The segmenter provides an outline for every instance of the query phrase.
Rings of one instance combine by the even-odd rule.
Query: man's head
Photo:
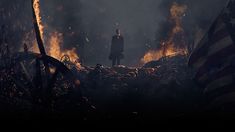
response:
[[[121,33],[120,29],[116,29],[116,33],[119,37],[121,34]]]

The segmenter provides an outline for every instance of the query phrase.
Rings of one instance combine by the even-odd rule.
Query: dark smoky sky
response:
[[[70,48],[79,42],[77,38],[80,32],[86,32],[90,41],[86,46],[84,50],[85,52],[85,63],[88,65],[94,65],[98,63],[106,65],[110,65],[108,58],[111,38],[116,28],[120,28],[121,29],[125,39],[125,59],[123,62],[125,65],[134,66],[138,65],[142,56],[150,49],[154,48],[158,43],[167,33],[167,19],[169,16],[169,9],[171,4],[176,1],[178,3],[187,5],[188,9],[186,15],[183,19],[184,28],[189,41],[190,42],[194,41],[197,30],[201,28],[205,32],[208,27],[225,5],[228,0],[205,0],[201,1],[193,0],[40,0],[43,17],[43,22],[46,24],[47,32],[51,32],[55,30],[65,34],[65,48]],[[21,46],[21,35],[32,30],[30,0],[0,0],[1,13],[0,24],[4,23],[8,24],[10,34],[13,37],[12,44],[18,48]],[[66,35],[74,31],[76,35],[72,36]],[[9,11],[12,14],[9,16]]]

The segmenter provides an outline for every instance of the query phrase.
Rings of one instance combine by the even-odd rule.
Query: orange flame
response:
[[[62,33],[54,32],[49,34],[48,45],[46,46],[46,50],[48,54],[49,55],[57,59],[57,60],[61,60],[62,57],[66,55],[67,56],[69,56],[70,60],[74,65],[75,63],[76,68],[81,68],[81,64],[79,62],[79,57],[76,52],[76,48],[73,48],[69,50],[63,50],[63,35]],[[27,33],[24,35],[24,39],[22,40],[22,44],[27,44],[29,47],[29,51],[31,51],[35,53],[40,53],[38,48],[37,45],[36,39],[32,37],[33,36],[33,29],[31,32]],[[22,48],[21,50],[23,50]]]
[[[48,52],[49,55],[59,60],[60,60],[61,54],[61,46],[60,46],[63,42],[62,34],[57,32],[54,32],[50,34],[49,43],[49,47],[47,48]]]
[[[75,64],[77,68],[80,68],[81,66],[79,62],[78,64],[79,58],[76,52],[76,48],[72,48],[71,50],[62,50],[62,47],[61,47],[63,43],[63,35],[62,33],[54,32],[50,35],[49,43],[49,47],[48,51],[49,55],[59,60],[60,60],[62,56],[66,55],[69,56],[71,62]]]
[[[37,22],[38,23],[41,37],[45,44],[45,40],[48,41],[49,45],[45,45],[46,50],[49,55],[59,60],[60,60],[62,56],[66,55],[69,56],[71,62],[76,65],[77,68],[80,68],[81,66],[79,62],[79,58],[76,52],[76,48],[72,48],[71,50],[62,50],[63,38],[63,33],[53,32],[45,39],[44,32],[44,27],[42,21],[40,7],[40,1],[38,0],[34,0],[33,3],[33,7],[35,11]],[[33,32],[28,32],[30,33],[26,33],[22,42],[24,45],[24,43],[30,46],[29,50],[35,52],[35,53],[39,53],[39,51],[36,42],[37,44],[36,39],[31,40]]]
[[[41,37],[44,42],[44,27],[42,21],[40,7],[40,1],[38,0],[34,0],[33,3],[33,7],[35,11],[36,18],[38,26],[39,26],[40,34]]]
[[[187,53],[188,52],[184,49],[177,49],[172,46],[174,45],[170,45],[165,52],[163,49],[157,51],[153,50],[150,51],[146,53],[142,59],[141,60],[142,63],[146,63],[154,60],[158,60],[164,57],[172,57],[178,55],[186,55]]]
[[[183,33],[184,31],[183,27],[182,26],[182,18],[184,15],[187,9],[187,6],[185,5],[180,5],[175,2],[174,2],[171,7],[170,10],[170,20],[174,23],[174,27],[172,28],[170,32],[167,40],[160,43],[161,46],[160,49],[156,50],[152,50],[147,52],[141,60],[141,63],[146,63],[154,60],[158,60],[164,57],[169,56],[184,55],[188,54],[188,51],[184,41],[183,43],[182,46],[176,46],[174,40],[175,36],[180,33]]]

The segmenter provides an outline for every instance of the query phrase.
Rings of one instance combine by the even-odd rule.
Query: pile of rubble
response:
[[[99,116],[99,118],[111,118],[121,114],[124,117],[133,117],[158,115],[167,114],[171,113],[174,115],[184,114],[188,112],[191,112],[197,108],[199,108],[201,96],[201,92],[192,81],[193,74],[194,74],[192,70],[187,67],[187,56],[176,56],[169,58],[163,58],[158,61],[149,62],[145,66],[137,68],[133,67],[118,66],[110,68],[97,64],[96,67],[83,67],[82,69],[72,68],[71,70],[80,81],[81,83],[80,87],[85,105],[77,104],[72,107],[65,105],[67,109],[73,109],[72,111],[76,113],[76,111],[85,106],[86,116],[92,116],[92,118]],[[1,74],[0,78],[1,94],[0,98],[6,99],[10,101],[2,101],[6,103],[11,102],[17,104],[17,108],[21,108],[21,106],[26,106],[21,109],[27,109],[27,111],[32,111],[33,103],[34,101],[26,95],[31,92],[32,88],[26,88],[27,84],[19,84],[15,85],[18,81],[25,82],[25,75],[24,71],[11,69],[9,70],[1,68],[0,72]],[[64,103],[71,104],[65,100],[63,101],[59,101],[61,107]],[[15,77],[19,79],[15,81],[12,77]],[[22,73],[18,73],[15,71],[22,71]],[[72,94],[74,97],[79,95]],[[27,101],[26,103],[20,100]],[[75,106],[80,108],[74,108]],[[70,100],[71,101],[77,103],[77,102]]]
[[[151,112],[160,114],[156,111],[166,112],[166,110],[173,112],[179,112],[178,114],[182,112],[187,112],[196,108],[199,101],[201,93],[200,89],[196,87],[192,80],[193,75],[193,71],[187,67],[187,57],[179,55],[171,58],[163,58],[160,60],[151,62],[140,68],[133,68],[129,67],[121,66],[110,68],[105,67],[99,64],[95,67],[86,67],[77,72],[77,76],[82,82],[81,86],[83,93],[94,105],[99,110],[105,113],[115,112],[119,114],[123,111],[136,114],[139,113],[145,114]]]

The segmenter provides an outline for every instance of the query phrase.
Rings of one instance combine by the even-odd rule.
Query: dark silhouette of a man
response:
[[[120,65],[120,60],[124,58],[123,51],[124,53],[124,39],[122,35],[121,34],[120,29],[117,29],[116,32],[116,36],[115,34],[112,38],[111,51],[109,58],[111,61],[112,59],[112,66],[119,65]]]

